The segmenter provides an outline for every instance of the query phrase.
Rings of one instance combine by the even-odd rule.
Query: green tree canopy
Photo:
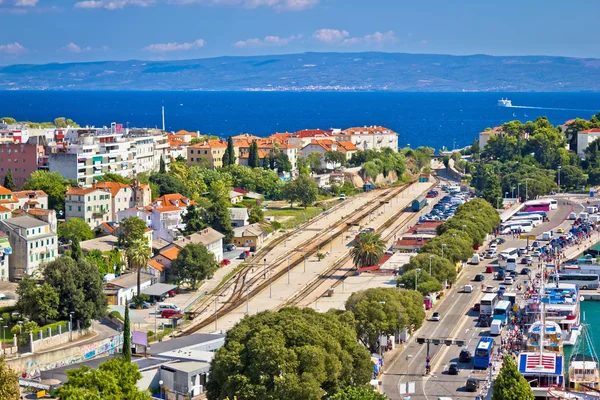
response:
[[[223,234],[225,243],[230,243],[234,234],[230,219],[228,208],[230,206],[229,199],[229,189],[223,181],[214,181],[210,187],[209,196],[212,203],[207,210],[207,222],[209,226]]]
[[[183,221],[186,227],[185,230],[185,234],[188,235],[193,233],[198,232],[207,227],[206,220],[207,219],[206,210],[201,208],[194,204],[192,204],[187,207],[187,212],[183,216]]]
[[[123,326],[123,344],[122,353],[124,361],[131,362],[132,353],[131,350],[131,332],[129,312],[129,306],[125,304],[125,312]]]
[[[11,191],[14,191],[15,189],[16,188],[11,169],[8,169],[4,179],[4,183],[3,186],[7,189]]]
[[[407,289],[411,290],[415,290],[415,283],[417,283],[417,291],[423,295],[427,295],[433,292],[437,292],[442,290],[443,286],[437,279],[433,277],[425,270],[420,270],[418,273],[416,269],[413,269],[402,274],[402,276],[397,280],[399,284],[401,284]]]
[[[207,396],[209,400],[237,397],[250,400],[276,400],[281,399],[304,400],[321,400],[326,394],[331,396],[350,385],[363,385],[370,381],[372,373],[372,364],[367,350],[359,344],[354,330],[334,313],[322,314],[310,309],[301,309],[290,307],[276,312],[265,311],[245,318],[227,332],[225,343],[216,353],[211,365],[211,378],[207,383]]]
[[[63,222],[58,225],[58,234],[59,238],[62,238],[70,241],[74,240],[83,241],[89,240],[94,238],[94,233],[87,223],[83,219],[79,218],[69,218],[68,222]]]
[[[119,174],[114,173],[106,172],[98,179],[96,179],[100,182],[116,182],[128,185],[132,183],[132,180],[123,176]]]
[[[345,166],[347,162],[346,158],[346,154],[340,151],[327,151],[325,154],[325,160],[336,168],[341,166]]]
[[[136,216],[126,218],[120,222],[118,230],[118,234],[119,240],[123,246],[128,247],[133,243],[141,240],[145,237],[145,233],[147,229],[147,225],[142,219]]]
[[[7,400],[17,400],[21,398],[20,395],[19,378],[17,372],[10,367],[6,362],[4,356],[0,356],[0,398]]]
[[[443,256],[453,263],[467,260],[473,255],[472,241],[468,234],[453,230],[450,230],[442,235],[439,235],[431,239],[421,248],[420,252],[442,256],[442,247],[443,249]],[[442,244],[446,244],[443,248]]]
[[[189,190],[185,183],[175,175],[168,173],[163,174],[155,173],[150,176],[150,181],[158,186],[159,192],[159,196],[164,196],[162,195],[169,194],[178,193],[184,196],[190,196]]]
[[[350,252],[354,265],[357,269],[368,266],[373,266],[377,264],[383,255],[387,247],[385,242],[379,234],[369,233],[361,233],[354,241],[354,245]]]
[[[570,165],[566,165],[560,170],[561,185],[569,189],[575,189],[576,187],[585,185],[587,183],[587,179],[582,170],[576,166]]]
[[[23,186],[23,190],[43,190],[48,196],[48,205],[49,209],[60,210],[64,210],[65,195],[69,181],[65,180],[61,174],[57,172],[51,172],[40,170],[33,172],[29,178],[25,182]]]
[[[259,167],[260,160],[258,150],[258,146],[256,142],[252,142],[250,145],[249,151],[248,166],[252,168],[256,168]]]
[[[311,152],[307,157],[308,162],[310,167],[312,171],[318,171],[322,169],[322,160],[323,156],[322,153],[318,152]]]
[[[516,364],[512,356],[506,355],[503,359],[503,366],[500,371],[498,376],[494,382],[492,394],[492,400],[533,400],[534,398],[533,392],[527,381],[519,372]]]
[[[48,319],[54,319],[58,317],[59,296],[57,291],[53,287],[47,283],[38,286],[34,279],[27,275],[25,275],[17,287],[17,293],[19,297],[17,303],[17,308],[23,316],[27,316],[30,320],[46,324]]]
[[[96,371],[87,366],[85,366],[67,371],[68,380],[59,391],[58,398],[60,400],[145,400],[150,398],[147,394],[138,390],[136,386],[137,382],[142,376],[136,365],[121,358],[113,358],[101,364]]]
[[[250,208],[249,213],[249,223],[252,224],[262,222],[264,221],[264,213],[260,205],[256,204],[255,204]]]
[[[212,277],[214,273],[219,267],[212,252],[208,251],[204,245],[197,243],[189,243],[179,251],[177,259],[172,262],[169,273],[174,280],[180,282],[189,284],[192,289],[195,290],[199,282]]]
[[[415,292],[401,291],[391,288],[374,288],[353,293],[346,302],[345,308],[353,314],[352,321],[359,339],[374,353],[378,348],[378,338],[380,334],[390,335],[406,327],[420,327],[425,316],[423,309],[423,297]]]
[[[147,239],[144,235],[141,239],[131,242],[129,247],[126,250],[127,258],[130,270],[134,271],[137,275],[137,297],[141,296],[141,271],[147,268],[150,260],[152,256],[150,247]]]
[[[451,261],[438,255],[426,253],[421,253],[410,259],[409,263],[403,266],[404,271],[410,271],[419,268],[423,271],[429,272],[431,267],[431,276],[440,282],[448,281],[453,283],[456,279],[456,268]],[[411,288],[414,288],[414,284],[412,284]]]
[[[330,400],[388,400],[389,398],[384,394],[376,392],[372,386],[363,386],[359,387],[355,386],[349,386],[345,388],[345,389],[330,397]]]
[[[280,151],[275,157],[274,164],[275,168],[280,172],[291,172],[292,169],[292,165],[288,155],[285,153]]]

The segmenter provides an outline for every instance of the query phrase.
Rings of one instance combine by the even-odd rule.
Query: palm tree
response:
[[[148,263],[151,258],[151,253],[150,248],[148,245],[147,238],[144,237],[142,240],[138,240],[131,242],[131,246],[127,248],[126,253],[130,270],[131,269],[135,269],[137,272],[137,296],[139,297],[141,294],[141,270],[147,267]]]
[[[354,265],[357,269],[363,267],[375,265],[381,258],[386,250],[387,246],[384,240],[382,240],[380,234],[368,233],[362,233],[355,241],[354,246],[351,251],[351,255]]]

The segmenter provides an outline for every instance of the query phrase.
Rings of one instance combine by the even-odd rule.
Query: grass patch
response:
[[[286,229],[292,228],[307,221],[312,218],[320,214],[324,210],[320,207],[308,207],[305,209],[301,207],[285,207],[287,208],[273,209],[269,209],[264,212],[265,216],[280,217],[292,217],[281,222],[281,228]]]

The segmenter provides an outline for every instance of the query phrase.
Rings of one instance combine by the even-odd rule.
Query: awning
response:
[[[175,285],[173,285],[161,283],[159,283],[146,287],[142,289],[142,294],[146,294],[152,296],[160,296],[164,295],[170,291],[175,289],[178,287]]]

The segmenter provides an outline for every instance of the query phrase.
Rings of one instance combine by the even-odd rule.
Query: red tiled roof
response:
[[[581,131],[579,132],[581,133],[600,133],[600,128],[592,128],[587,130]]]
[[[357,151],[358,149],[352,142],[346,141],[337,142],[337,144],[341,147],[342,147],[347,151]]]
[[[163,206],[165,207],[155,208],[156,211],[161,213],[166,212],[181,211],[180,207],[174,206]]]
[[[308,129],[304,130],[298,131],[292,134],[292,137],[301,138],[305,138],[319,136],[330,136],[332,135],[328,132],[318,129]]]
[[[227,141],[219,140],[221,139],[218,139],[214,140],[208,140],[202,143],[190,146],[190,148],[205,148],[203,149],[212,148],[227,148]]]
[[[395,246],[411,246],[416,247],[425,245],[427,243],[427,239],[400,239],[395,242]]]
[[[95,187],[86,188],[72,187],[68,187],[66,194],[69,195],[85,195],[100,189],[94,188]]]
[[[148,266],[149,266],[161,272],[165,269],[165,266],[156,260],[153,259],[148,262]]]
[[[178,247],[172,247],[172,248],[162,251],[159,254],[165,257],[170,260],[175,260],[180,250]]]
[[[117,229],[105,222],[104,222],[101,224],[104,229],[108,232],[113,232]]]
[[[0,194],[14,194],[14,193],[3,186],[0,186]]]
[[[116,182],[99,182],[94,185],[95,188],[102,189],[108,189],[110,192],[112,197],[115,197],[121,189],[130,187],[130,186],[122,183]]]

